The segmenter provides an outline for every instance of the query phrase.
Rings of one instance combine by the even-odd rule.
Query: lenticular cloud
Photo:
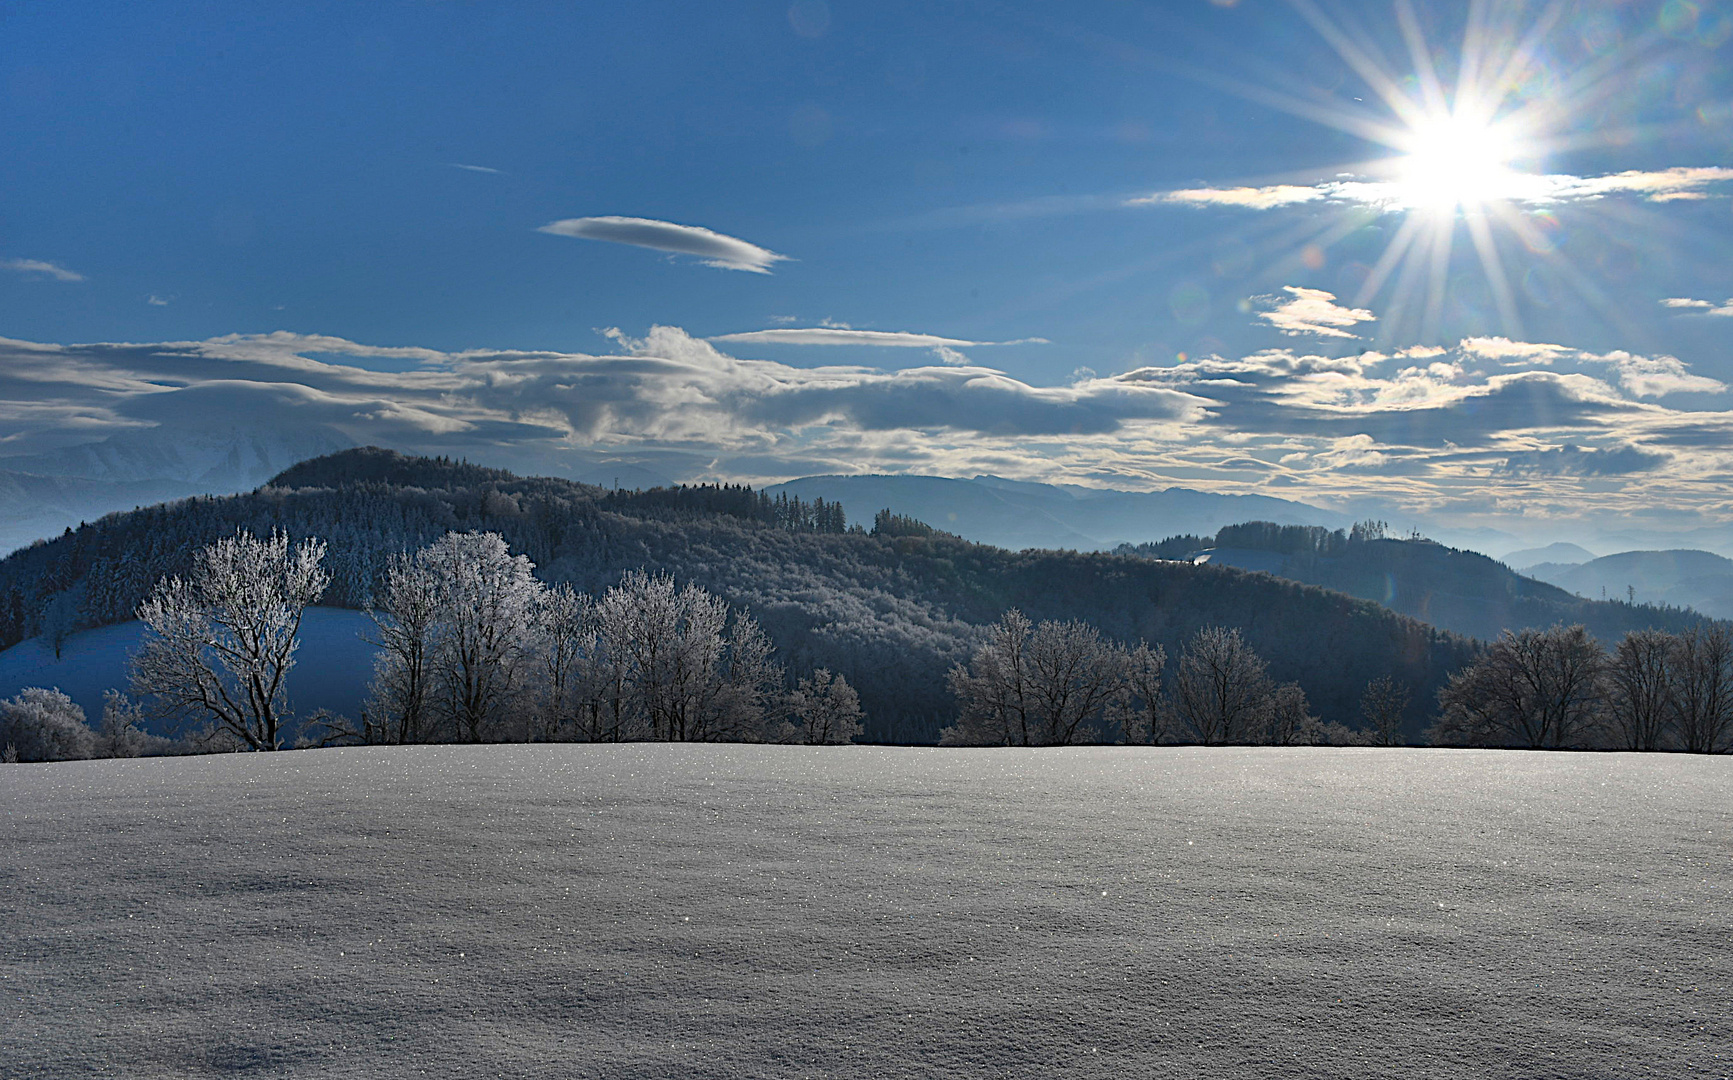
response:
[[[617,216],[601,216],[559,220],[540,227],[538,231],[556,235],[605,241],[697,257],[707,266],[768,274],[772,264],[789,258],[747,241],[704,228],[651,219]]]

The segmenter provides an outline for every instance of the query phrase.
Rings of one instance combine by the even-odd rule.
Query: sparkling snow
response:
[[[0,767],[0,1072],[8,1076],[611,1077],[1149,1076],[1420,1077],[1727,1076],[1733,1068],[1732,758],[1305,748],[1016,751],[655,745],[374,748]]]

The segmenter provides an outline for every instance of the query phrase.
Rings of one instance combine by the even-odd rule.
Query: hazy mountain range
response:
[[[156,428],[36,454],[0,457],[0,552],[9,551],[110,513],[198,494],[228,494],[252,489],[299,461],[351,447],[355,443],[334,429],[270,427],[253,430],[229,427],[169,436]]]
[[[1551,563],[1534,566],[1527,571],[1531,576],[1588,598],[1633,599],[1639,603],[1687,607],[1718,618],[1733,618],[1733,560],[1707,551],[1685,549],[1653,551],[1627,551],[1574,564]]]

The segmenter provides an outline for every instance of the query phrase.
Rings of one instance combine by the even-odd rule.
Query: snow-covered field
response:
[[[1109,748],[1050,751],[627,745],[401,748],[0,767],[0,1072],[7,1076],[606,1077],[1583,1077],[1717,1077],[1733,1073],[1733,758],[1402,750]]]

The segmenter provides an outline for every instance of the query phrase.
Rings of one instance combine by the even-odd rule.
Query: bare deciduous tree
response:
[[[1123,727],[1126,741],[1154,745],[1165,735],[1169,711],[1162,693],[1166,654],[1161,645],[1151,646],[1145,641],[1140,643],[1128,653],[1126,668],[1127,699],[1125,703]]]
[[[950,686],[962,705],[958,725],[945,731],[944,742],[968,745],[1055,746],[1091,741],[1100,735],[1097,725],[1116,715],[1126,686],[1128,658],[1125,650],[1101,638],[1099,632],[1085,623],[1045,621],[1033,628],[1026,617],[1013,608],[992,628],[990,641],[974,654],[967,669],[958,664],[949,674]]]
[[[1360,705],[1362,716],[1366,722],[1366,729],[1379,745],[1389,747],[1401,745],[1401,726],[1412,694],[1408,686],[1385,674],[1373,680],[1366,687],[1362,695]]]
[[[1183,737],[1211,746],[1253,740],[1267,722],[1272,693],[1265,662],[1246,644],[1237,628],[1207,627],[1199,631],[1186,646],[1170,684],[1172,706]]]
[[[150,631],[132,662],[132,686],[161,715],[205,718],[253,750],[280,749],[286,703],[285,678],[293,665],[302,613],[322,595],[330,579],[322,565],[325,543],[310,539],[292,547],[287,536],[277,532],[263,541],[244,531],[210,545],[198,555],[188,578],[170,577],[159,582],[137,612]]]
[[[1683,749],[1696,753],[1725,752],[1733,742],[1733,638],[1723,626],[1694,628],[1676,636],[1671,664],[1672,674],[1669,698],[1674,729]]]
[[[958,725],[942,732],[941,745],[976,745],[1031,746],[1030,735],[1027,662],[1025,652],[1033,624],[1018,610],[1011,609],[989,631],[989,641],[974,652],[967,667],[957,663],[949,672],[946,679],[961,708]]]
[[[1553,747],[1579,745],[1590,739],[1599,723],[1603,704],[1605,653],[1581,625],[1505,633],[1478,661],[1454,673],[1439,693],[1441,716],[1433,731],[1435,740],[1448,744]]]
[[[1288,682],[1276,687],[1271,694],[1267,709],[1267,717],[1263,743],[1280,746],[1314,744],[1322,737],[1318,717],[1312,714],[1304,691],[1297,682]]]
[[[1671,668],[1677,653],[1676,637],[1663,631],[1648,629],[1628,633],[1619,644],[1607,666],[1608,714],[1614,734],[1624,749],[1646,751],[1658,750],[1672,718],[1672,695],[1674,680]]]

